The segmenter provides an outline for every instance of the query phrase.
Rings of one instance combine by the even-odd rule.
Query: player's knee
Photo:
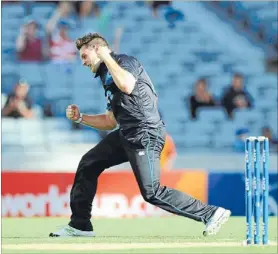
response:
[[[88,153],[87,153],[83,155],[80,161],[81,164],[82,162],[82,164],[87,162],[91,160],[93,156],[94,155],[92,155]]]
[[[151,186],[144,186],[143,190],[141,190],[141,194],[142,194],[144,200],[149,203],[153,204],[154,203],[156,199],[156,195],[157,191],[159,188],[160,184],[159,183],[155,183]]]
[[[151,189],[150,191],[146,191],[142,192],[142,196],[145,201],[149,203],[153,203],[153,202],[155,198],[155,194]]]
[[[93,155],[95,154],[86,154],[84,155],[83,155],[79,163],[76,175],[82,177],[86,176],[89,179],[93,178],[98,177],[105,168],[105,165],[103,165],[102,161],[97,158],[98,157]]]

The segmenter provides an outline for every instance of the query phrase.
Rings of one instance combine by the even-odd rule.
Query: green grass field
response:
[[[269,223],[269,239],[272,245],[266,246],[240,246],[245,237],[245,217],[232,217],[216,236],[206,238],[201,235],[204,228],[202,224],[177,216],[163,218],[112,219],[94,219],[93,222],[97,237],[92,239],[78,238],[49,238],[48,233],[66,224],[69,220],[62,218],[2,218],[2,253],[38,253],[42,254],[49,253],[53,254],[60,253],[163,253],[278,253],[277,244],[277,217],[271,217]]]

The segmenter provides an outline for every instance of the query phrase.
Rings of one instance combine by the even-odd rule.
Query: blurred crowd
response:
[[[49,1],[48,3],[56,4],[56,8],[47,22],[47,24],[33,17],[32,10],[27,6],[35,1],[24,3],[29,11],[29,15],[25,17],[15,42],[15,47],[18,61],[24,63],[38,63],[47,61],[57,64],[70,64],[78,60],[78,56],[74,41],[76,34],[71,33],[77,31],[84,33],[88,31],[82,31],[82,20],[85,18],[90,18],[93,25],[91,32],[97,31],[103,34],[111,33],[108,20],[112,17],[103,8],[102,12],[97,2],[91,1],[79,1],[71,2]],[[38,116],[34,112],[32,102],[28,95],[29,87],[33,84],[28,84],[28,80],[20,80],[15,84],[12,92],[7,95],[2,93],[2,114],[6,117],[21,117],[30,118]],[[118,52],[120,43],[121,36],[123,32],[123,27],[119,26],[114,32],[112,37],[112,47],[114,51]],[[51,104],[43,105],[42,114],[45,118],[54,116]],[[4,1],[3,4],[7,3],[12,4],[17,1]],[[20,106],[25,105],[24,109]]]
[[[235,109],[244,109],[253,107],[253,100],[243,83],[243,75],[236,73],[233,77],[230,85],[228,84],[221,98],[217,100],[208,90],[207,80],[203,78],[199,79],[193,87],[193,94],[184,98],[186,106],[190,113],[191,120],[198,120],[198,109],[205,107],[220,107],[224,108],[228,118],[233,119],[233,113]],[[36,114],[35,113],[31,99],[28,95],[29,87],[27,80],[20,80],[15,86],[12,92],[7,96],[2,94],[2,117],[23,118],[34,118]],[[235,141],[233,145],[234,151],[241,152],[245,152],[245,138],[250,134],[248,128],[243,127],[238,129],[235,134]],[[271,149],[277,151],[278,149],[278,140],[274,135],[270,127],[268,126],[262,126],[261,135],[269,138]],[[173,140],[170,135],[167,135],[167,148],[165,154],[169,155],[164,157],[175,157],[175,145]],[[43,110],[43,117],[52,117],[55,115],[52,111],[51,104],[46,104]],[[81,129],[80,125],[73,123],[72,128],[75,129]],[[165,163],[164,167],[171,168],[170,162]],[[102,138],[108,134],[106,133],[100,133]]]
[[[224,109],[227,115],[227,118],[232,120],[234,116],[234,110],[246,109],[254,107],[254,100],[244,85],[244,76],[239,73],[235,73],[231,81],[231,84],[227,84],[221,97],[222,98],[217,98],[209,92],[208,87],[208,83],[206,79],[202,78],[197,81],[193,89],[193,93],[189,97],[185,97],[184,99],[186,107],[189,111],[192,120],[196,120],[198,117],[198,109],[205,107],[207,108],[220,107]],[[250,133],[248,129],[244,126],[236,130],[235,135],[235,140],[233,145],[234,151],[239,152],[245,152],[245,140]],[[274,135],[270,127],[268,126],[263,126],[261,130],[261,135],[269,138],[271,150],[278,151],[278,139]]]
[[[116,52],[120,52],[120,42],[124,29],[123,25],[118,27],[111,33],[109,22],[111,16],[94,1],[82,1],[70,2],[50,1],[56,5],[56,9],[49,19],[46,24],[41,24],[39,20],[32,17],[32,13],[26,17],[16,40],[16,49],[18,61],[23,62],[38,62],[49,61],[55,63],[71,63],[78,60],[78,53],[75,47],[74,38],[71,32],[79,29],[82,34],[89,31],[82,31],[82,23],[84,18],[92,18],[94,26],[90,32],[97,31],[105,36],[107,33],[112,34],[112,49]],[[233,119],[235,110],[255,107],[253,99],[244,85],[244,75],[235,72],[230,84],[223,84],[226,88],[221,97],[217,98],[209,92],[208,79],[200,77],[193,86],[193,93],[188,97],[184,98],[184,102],[190,114],[191,120],[198,120],[198,110],[203,107],[222,107],[225,111],[228,119]],[[28,80],[20,80],[14,86],[13,90],[9,95],[2,94],[2,116],[6,117],[21,118],[32,118],[36,117],[36,111],[28,94],[30,85],[28,84]],[[181,12],[172,7],[172,1],[146,1],[139,4],[146,4],[149,6],[151,15],[155,18],[163,18],[168,21],[169,27],[173,28],[177,22],[185,18]],[[248,129],[243,128],[237,131],[234,147],[235,151],[240,151],[244,150],[243,144],[244,136],[248,134]],[[272,144],[277,146],[277,139],[273,136],[270,128],[266,125],[262,130],[262,135],[269,137]],[[42,110],[43,117],[53,117],[54,115],[51,104],[46,104]],[[74,129],[80,128],[80,125],[73,124]],[[170,150],[174,151],[174,144],[172,144]]]
[[[199,79],[196,83],[193,93],[189,99],[189,104],[190,114],[192,119],[196,119],[198,116],[198,109],[202,107],[223,107],[227,114],[228,118],[233,119],[233,113],[235,109],[239,109],[252,108],[253,104],[253,100],[247,90],[244,86],[244,76],[238,73],[235,73],[232,79],[231,84],[226,84],[227,86],[225,91],[219,101],[209,92],[208,87],[207,80],[204,78]],[[187,102],[187,96],[184,101]]]
[[[30,99],[28,96],[29,87],[27,83],[23,81],[21,81],[14,87],[14,91],[8,95],[9,96],[5,98],[4,99],[2,95],[2,101],[3,105],[2,114],[3,117],[9,117],[18,118],[22,117],[27,118],[33,118],[34,114],[34,113],[32,109],[32,104]]]
[[[71,30],[82,29],[82,22],[84,18],[93,18],[93,25],[92,29],[102,34],[107,38],[106,35],[111,34],[111,28],[109,26],[109,21],[112,17],[108,13],[105,8],[101,9],[98,4],[98,2],[92,1],[79,1],[71,2],[47,1],[57,5],[56,10],[48,21],[46,25],[41,24],[39,20],[33,18],[31,13],[26,17],[16,41],[16,49],[18,56],[18,60],[23,61],[40,61],[49,60],[55,62],[71,62],[76,60],[77,58],[74,42],[74,38],[70,35]],[[145,1],[150,7],[153,17],[158,18],[162,16],[168,21],[170,27],[174,27],[176,22],[184,18],[181,12],[171,7],[171,1]],[[112,33],[114,36],[112,39],[112,47],[115,52],[119,51],[120,42],[124,27],[119,25]],[[43,36],[40,34],[43,30]]]
[[[109,28],[109,17],[105,12],[101,13],[97,4],[93,1],[61,2],[56,1],[57,6],[56,10],[48,21],[44,28],[42,23],[41,25],[39,20],[34,19],[31,14],[26,18],[16,42],[16,48],[19,61],[43,61],[48,60],[54,62],[72,62],[77,60],[77,54],[74,43],[74,39],[70,33],[73,29],[82,28],[82,19],[86,17],[90,17],[94,19],[95,31],[105,34]],[[123,27],[116,28],[114,35],[113,48],[116,52],[118,50],[120,37]],[[39,32],[43,32],[43,37]]]
[[[106,8],[101,8],[98,1],[76,1],[72,2],[62,1],[48,1],[48,3],[55,4],[56,8],[49,19],[46,24],[33,17],[32,12],[31,4],[38,1],[25,2],[29,14],[25,17],[19,33],[16,39],[15,45],[17,56],[19,62],[31,63],[44,62],[46,61],[59,64],[69,64],[78,61],[79,56],[75,46],[74,40],[78,34],[71,33],[78,31],[80,35],[89,32],[83,30],[82,22],[86,19],[86,23],[90,19],[92,26],[91,32],[97,32],[104,35],[106,38],[109,37],[113,51],[120,52],[120,42],[124,29],[123,25],[119,25],[116,29],[112,30],[109,22],[112,17]],[[29,87],[28,80],[20,81],[15,86],[10,95],[2,94],[2,102],[3,116],[8,117],[23,117],[28,118],[35,117],[38,115],[32,112],[32,102],[28,95]],[[172,8],[172,1],[147,1],[145,2],[138,2],[138,4],[145,4],[149,6],[151,15],[155,18],[164,18],[169,22],[169,26],[173,27],[176,21],[182,20],[183,16],[179,11]],[[42,113],[43,117],[50,117],[54,116],[51,103],[43,106]],[[30,114],[25,114],[25,111],[19,110],[18,107],[19,103],[14,103],[13,97],[22,100],[30,112]],[[3,1],[3,4],[7,3],[12,4],[18,1]],[[25,95],[17,96],[23,88]],[[73,128],[78,128],[75,124]]]

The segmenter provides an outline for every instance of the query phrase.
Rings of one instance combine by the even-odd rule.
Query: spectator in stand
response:
[[[235,141],[233,145],[233,148],[235,152],[245,152],[245,139],[246,139],[249,132],[250,131],[246,128],[241,128],[237,130],[236,131],[236,137]]]
[[[97,4],[93,1],[75,1],[74,4],[75,10],[79,17],[81,18],[91,16],[91,15],[96,17],[100,16],[100,10]]]
[[[192,120],[197,118],[197,109],[201,107],[212,107],[216,106],[216,103],[214,99],[207,89],[207,83],[205,79],[199,79],[196,84],[195,87],[195,92],[190,98],[189,105],[190,103],[190,110]]]
[[[10,95],[9,93],[5,106],[2,110],[2,114],[4,117],[23,118],[32,118],[34,117],[34,113],[32,109],[32,104],[30,99],[28,96],[29,86],[27,82],[25,81],[21,81],[15,86],[14,93],[13,91]]]
[[[37,36],[38,24],[35,20],[28,18],[26,22],[21,28],[20,34],[17,38],[16,43],[16,48],[18,55],[18,59],[21,61],[41,61],[44,59],[43,44],[41,39]]]
[[[158,12],[159,8],[163,6],[164,7],[169,7],[167,6],[171,5],[172,1],[146,1],[146,3],[150,5],[152,10],[152,13],[153,17],[158,17]]]
[[[73,22],[69,18],[73,11],[73,7],[71,2],[60,2],[54,15],[51,17],[46,26],[46,30],[48,38],[48,52],[50,60],[56,63],[70,63],[76,60],[77,56],[73,40],[69,36],[69,29],[73,28]]]
[[[264,126],[262,129],[262,136],[264,136],[268,138],[269,140],[270,148],[271,152],[272,150],[277,152],[278,150],[278,139],[275,137],[274,136],[272,131],[270,127],[268,126]]]
[[[172,29],[176,27],[176,22],[180,21],[184,21],[185,20],[185,16],[180,10],[174,9],[171,5],[164,14],[164,16],[166,20],[168,23],[168,27]]]
[[[59,18],[59,19],[61,18],[65,18],[63,19],[70,18],[68,17],[72,14],[73,10],[73,3],[71,2],[62,1],[64,2],[59,2],[59,6],[58,4],[57,9],[54,15],[55,16]]]
[[[60,19],[59,21],[59,15],[54,15],[49,21],[47,25],[47,31],[49,43],[49,47],[50,55],[49,57],[52,62],[61,63],[69,63],[74,62],[77,58],[77,53],[75,47],[74,41],[70,38],[68,33],[69,29],[73,26],[69,20]]]
[[[233,118],[233,111],[238,108],[251,108],[252,106],[252,102],[250,94],[244,89],[243,82],[243,76],[240,74],[236,73],[233,78],[232,82],[232,86],[228,88],[224,95],[222,99],[222,104],[225,109],[227,113],[229,118]]]
[[[174,28],[177,21],[184,21],[184,15],[181,11],[174,8],[173,9],[172,2],[173,1],[146,1],[147,4],[150,5],[152,12],[152,16],[156,18],[160,17],[164,17],[167,22],[168,22],[169,28]]]

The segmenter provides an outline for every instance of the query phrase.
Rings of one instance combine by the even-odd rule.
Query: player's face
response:
[[[83,65],[88,67],[90,68],[92,72],[96,73],[97,70],[101,62],[101,61],[97,56],[96,52],[95,51],[92,47],[88,47],[84,46],[80,49],[80,56]]]

